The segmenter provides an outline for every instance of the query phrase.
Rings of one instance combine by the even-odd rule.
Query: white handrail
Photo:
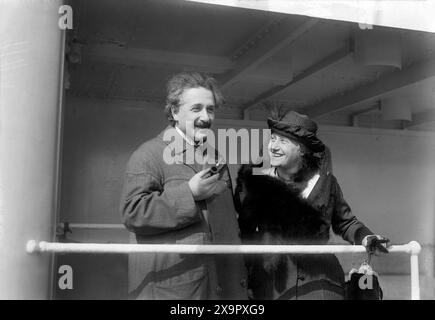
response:
[[[199,245],[177,244],[109,244],[87,243],[62,243],[31,240],[26,243],[26,251],[29,253],[42,253],[46,252],[57,253],[90,253],[94,254],[103,253],[121,254],[136,253],[172,253],[195,254],[322,254],[345,253],[362,253],[366,252],[365,247],[360,245],[257,245]],[[420,244],[416,241],[412,241],[407,244],[390,246],[389,252],[394,253],[407,253],[411,255],[411,300],[420,300],[418,256],[421,250]]]
[[[216,244],[206,245],[178,244],[113,244],[91,243],[68,243],[48,242],[42,241],[38,243],[34,240],[27,242],[27,253],[40,252],[77,253],[150,253],[154,252],[165,253],[204,254],[288,254],[317,254],[340,253],[362,253],[366,252],[365,247],[360,245],[220,245]],[[394,245],[389,248],[389,252],[399,252],[411,254],[415,254],[420,251],[421,247],[417,242],[413,241],[403,245]]]

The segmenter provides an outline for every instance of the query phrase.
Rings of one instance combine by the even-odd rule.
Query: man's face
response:
[[[270,164],[274,167],[291,168],[298,164],[301,159],[301,147],[290,139],[286,137],[279,135],[275,133],[272,133],[271,138],[268,145],[268,149],[270,158]]]
[[[208,130],[211,126],[215,116],[215,103],[213,93],[209,90],[202,87],[197,88],[190,88],[184,90],[180,97],[180,105],[177,113],[173,112],[173,117],[177,122],[177,127],[185,133],[187,137],[196,141],[202,141],[206,138]]]

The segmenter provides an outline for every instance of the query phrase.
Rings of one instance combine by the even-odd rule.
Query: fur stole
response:
[[[239,222],[243,243],[276,245],[291,244],[322,244],[327,242],[329,234],[322,233],[322,213],[300,197],[298,191],[277,178],[266,175],[252,175],[252,166],[243,165],[238,173],[236,193],[237,207],[239,214]],[[286,266],[286,258],[282,255],[264,255],[259,261],[268,272],[273,272]],[[293,260],[295,255],[288,257]]]
[[[244,196],[239,205],[239,220],[242,236],[246,240],[262,240],[258,235],[269,237],[276,240],[274,244],[309,244],[324,243],[328,240],[325,236],[321,234],[322,218],[322,213],[299,196],[299,192],[279,179],[266,175],[252,175],[252,167],[244,164],[239,171],[237,181],[239,191],[243,191]]]

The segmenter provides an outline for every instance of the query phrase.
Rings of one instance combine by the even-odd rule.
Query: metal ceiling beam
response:
[[[108,44],[86,44],[82,46],[82,56],[84,60],[111,63],[132,66],[147,67],[145,66],[179,69],[189,69],[203,72],[221,74],[230,70],[233,65],[231,59],[219,56],[214,56],[158,50],[127,47],[122,47],[118,45]],[[252,72],[247,75],[250,81],[279,81],[282,83],[288,81],[288,78],[283,78],[283,75],[276,74],[275,71],[285,68],[285,64],[270,66],[262,72],[253,74]]]
[[[252,100],[246,103],[242,106],[242,110],[246,110],[254,105],[260,103],[286,89],[298,82],[334,64],[348,56],[354,51],[350,44],[345,47],[340,49],[319,62],[312,65],[298,74],[291,80],[285,84],[276,86],[264,92],[257,96]]]
[[[125,48],[108,44],[103,44],[99,45],[87,45],[83,46],[83,55],[86,59],[128,65],[146,66],[152,64],[158,64],[182,66],[190,66],[199,70],[202,71],[221,73],[231,68],[232,64],[231,60],[227,58],[216,56],[210,56],[175,52],[137,48]]]
[[[337,95],[331,98],[317,104],[303,108],[302,111],[310,117],[318,117],[333,112],[344,109],[353,105],[373,99],[378,98],[382,95],[392,91],[426,79],[435,76],[435,58],[418,62],[401,71],[397,71],[382,77],[374,82],[356,89],[347,93]]]
[[[224,89],[228,87],[235,82],[238,78],[247,73],[272,56],[285,46],[291,44],[315,26],[319,21],[315,19],[310,19],[299,26],[295,30],[293,21],[289,18],[283,18],[275,28],[258,42],[253,48],[248,50],[237,62],[235,67],[222,75],[219,79],[220,86]]]

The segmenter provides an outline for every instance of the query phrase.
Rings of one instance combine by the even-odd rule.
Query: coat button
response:
[[[216,288],[216,294],[219,296],[221,296],[223,291],[223,288],[222,287],[218,285]]]
[[[243,288],[247,288],[247,281],[245,278],[241,280],[240,283]]]

